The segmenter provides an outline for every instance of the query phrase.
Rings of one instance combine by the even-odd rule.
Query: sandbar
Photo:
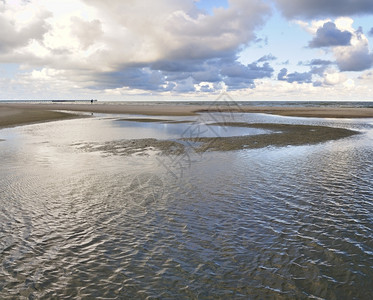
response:
[[[187,138],[182,140],[196,142],[199,146],[194,148],[194,152],[218,151],[226,151],[246,149],[253,149],[269,147],[282,147],[291,146],[312,145],[334,140],[350,137],[359,133],[359,132],[347,129],[323,126],[305,125],[278,124],[260,123],[251,124],[249,123],[216,123],[209,125],[214,125],[240,127],[245,127],[269,130],[271,131],[266,134],[244,136],[222,137],[205,137]]]
[[[70,145],[80,150],[86,152],[99,152],[103,153],[107,155],[115,155],[126,156],[135,154],[138,155],[147,155],[147,151],[156,151],[162,155],[180,155],[185,153],[185,148],[183,144],[179,142],[175,141],[167,140],[160,140],[152,138],[146,138],[144,139],[118,140],[102,143],[79,143]]]
[[[87,152],[100,152],[106,155],[118,155],[122,156],[135,155],[147,155],[148,151],[155,151],[160,155],[182,155],[185,153],[201,153],[215,151],[231,151],[247,149],[255,149],[269,147],[279,147],[309,145],[317,144],[329,141],[350,137],[360,133],[352,130],[324,126],[302,125],[277,124],[257,123],[253,124],[245,123],[216,123],[211,125],[258,128],[268,130],[268,133],[256,135],[225,137],[197,137],[183,138],[171,140],[160,140],[152,138],[125,140],[119,140],[102,143],[80,143],[72,145],[78,149]]]

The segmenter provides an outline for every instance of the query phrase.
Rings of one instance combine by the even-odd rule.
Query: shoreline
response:
[[[35,123],[52,121],[83,117],[59,111],[66,111],[117,114],[132,114],[155,116],[193,116],[199,113],[220,112],[245,113],[262,113],[275,115],[295,117],[322,118],[373,118],[373,108],[346,108],[324,107],[273,107],[265,106],[257,107],[253,106],[221,105],[191,105],[179,104],[175,105],[165,104],[107,104],[103,103],[97,104],[68,104],[52,103],[48,104],[20,103],[5,103],[0,105],[0,128],[10,127]]]

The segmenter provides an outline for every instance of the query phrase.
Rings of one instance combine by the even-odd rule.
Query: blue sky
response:
[[[54,0],[4,0],[0,4],[0,99],[87,99],[96,98],[102,100],[208,100],[215,99],[222,92],[228,92],[235,100],[373,100],[373,2],[364,0],[311,0],[160,0],[151,2],[146,0],[129,1],[71,0],[60,1]]]
[[[228,8],[229,6],[229,4],[227,0],[201,0],[195,2],[196,6],[201,9],[206,11],[207,12],[211,15],[213,14],[213,10],[216,8]]]

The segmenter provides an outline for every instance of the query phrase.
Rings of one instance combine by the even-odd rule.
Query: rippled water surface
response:
[[[373,120],[328,120],[279,117],[256,114],[241,114],[233,121],[266,122],[297,124],[318,124],[359,130],[363,134],[317,145],[221,152],[174,156],[160,156],[150,152],[145,155],[119,156],[96,152],[86,152],[74,145],[85,142],[101,143],[122,139],[146,138],[173,139],[184,135],[225,136],[262,133],[245,128],[214,128],[208,132],[205,123],[232,116],[217,114],[202,117],[174,117],[173,120],[192,121],[199,118],[198,123],[165,124],[118,121],[114,117],[99,115],[92,118],[47,123],[0,130],[0,170],[0,299],[129,299],[228,299],[373,299]]]

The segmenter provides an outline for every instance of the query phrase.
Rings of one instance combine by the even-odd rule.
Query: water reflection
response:
[[[205,153],[184,169],[183,177],[175,178],[152,156],[106,156],[78,151],[72,144],[78,142],[102,142],[131,137],[134,132],[168,137],[178,135],[187,124],[147,125],[127,124],[101,117],[91,119],[73,120],[28,126],[0,131],[0,136],[7,141],[0,143],[0,261],[0,299],[29,298],[168,298],[261,298],[304,299],[313,298],[336,299],[347,298],[368,299],[373,297],[371,288],[373,244],[372,167],[373,156],[371,127],[363,121],[310,120],[254,116],[255,122],[281,121],[319,123],[361,129],[366,133],[349,139],[308,146]]]
[[[252,128],[246,128],[222,126],[208,126],[203,123],[199,123],[198,120],[196,122],[176,124],[174,123],[135,122],[127,121],[118,121],[115,125],[119,124],[118,126],[126,129],[126,138],[132,139],[137,138],[148,138],[152,137],[160,139],[172,139],[186,137],[226,137],[230,136],[253,135],[266,133],[266,131],[264,130]]]

